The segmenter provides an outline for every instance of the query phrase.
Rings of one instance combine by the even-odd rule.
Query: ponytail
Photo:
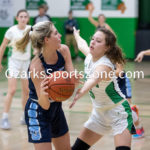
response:
[[[53,29],[52,26],[53,28],[53,23],[49,21],[42,21],[44,22],[40,22],[36,24],[32,27],[26,30],[26,32],[25,32],[23,37],[19,40],[15,42],[15,46],[17,50],[21,52],[25,52],[25,49],[29,41],[31,40],[32,47],[37,50],[38,50],[39,54],[40,53],[44,45],[44,41],[45,37],[50,37]]]
[[[22,38],[17,41],[16,40],[15,46],[17,50],[24,53],[25,51],[25,49],[30,39],[29,31],[30,32],[31,31],[30,27],[29,29],[27,29]]]

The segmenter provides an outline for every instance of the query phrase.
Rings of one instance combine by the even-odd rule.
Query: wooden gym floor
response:
[[[137,104],[139,106],[141,122],[143,124],[145,131],[145,137],[137,140],[133,140],[132,143],[132,150],[149,150],[150,148],[150,70],[149,68],[150,62],[143,62],[139,64],[137,63],[132,62],[128,62],[126,66],[126,70],[130,70],[132,71],[137,70],[144,71],[145,77],[144,79],[131,79],[132,89],[133,98],[132,99],[133,104]],[[20,125],[20,118],[22,115],[21,100],[20,96],[21,96],[20,84],[18,81],[18,86],[17,91],[13,100],[12,106],[10,112],[10,120],[12,127],[12,129],[7,131],[0,129],[0,150],[34,150],[34,149],[33,145],[28,143],[27,138],[27,133],[26,126],[24,126]],[[75,106],[71,109],[69,109],[69,104],[71,103],[71,99],[63,103],[64,111],[65,112],[68,123],[70,130],[70,131],[71,144],[73,144],[81,129],[83,125],[83,124],[88,118],[90,114],[92,107],[88,93],[87,95],[78,101]],[[91,148],[90,150],[114,150],[113,137],[111,134],[104,137]],[[7,80],[4,74],[5,72],[6,67],[5,66],[3,70],[0,74],[0,117],[1,119],[3,108],[3,104],[5,94],[6,96],[7,88]],[[83,60],[81,64],[81,62],[74,62],[75,67],[79,70],[83,70]]]

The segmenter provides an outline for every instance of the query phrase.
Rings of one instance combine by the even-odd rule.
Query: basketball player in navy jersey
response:
[[[70,53],[68,47],[64,45],[61,45],[61,36],[58,32],[54,25],[49,21],[47,21],[38,23],[28,30],[27,31],[23,38],[16,42],[16,47],[24,49],[30,38],[32,43],[33,48],[37,49],[39,51],[39,55],[35,56],[32,61],[29,68],[29,90],[30,88],[29,98],[25,108],[25,117],[27,125],[28,131],[29,142],[34,143],[35,150],[52,150],[51,142],[53,142],[56,150],[70,150],[70,140],[67,122],[62,109],[62,103],[53,101],[48,98],[48,94],[46,91],[48,88],[47,84],[49,79],[43,77],[55,71],[64,70],[70,72],[74,70],[71,59]],[[44,69],[44,74],[43,72]]]

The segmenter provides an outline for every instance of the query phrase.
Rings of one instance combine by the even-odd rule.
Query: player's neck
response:
[[[99,24],[101,27],[105,26],[105,22],[99,22]]]
[[[50,50],[46,50],[46,48],[43,52],[43,56],[46,63],[49,64],[55,64],[56,63],[58,58],[56,50],[53,50],[53,51],[49,49]]]
[[[94,54],[92,57],[92,61],[95,62],[100,59],[100,58],[104,56],[104,54],[96,56]]]
[[[17,25],[18,29],[23,30],[25,29],[26,25],[18,25],[20,24]]]

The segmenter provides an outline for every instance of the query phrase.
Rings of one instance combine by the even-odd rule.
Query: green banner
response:
[[[70,5],[72,10],[85,10],[88,3],[89,5],[90,1],[91,0],[71,0],[71,5]]]
[[[101,0],[102,4],[101,7],[102,5],[102,10],[117,10],[119,5],[122,3],[122,0],[102,0],[102,2]]]
[[[26,9],[29,10],[37,10],[40,5],[43,4],[48,4],[43,0],[26,0]]]

